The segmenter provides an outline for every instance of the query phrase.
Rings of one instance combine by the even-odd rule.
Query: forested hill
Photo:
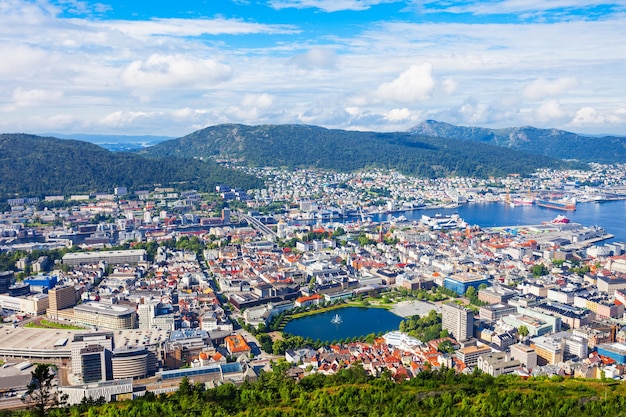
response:
[[[15,195],[28,196],[97,192],[112,192],[115,186],[125,186],[134,190],[153,187],[156,183],[164,186],[183,184],[188,188],[208,189],[217,184],[225,184],[246,188],[259,187],[259,180],[240,172],[224,168],[212,162],[175,158],[164,158],[152,159],[133,154],[114,153],[87,142],[21,134],[0,134],[0,199]]]
[[[253,166],[312,167],[343,171],[351,171],[372,167],[396,169],[406,174],[424,177],[432,177],[456,175],[484,177],[506,175],[511,173],[528,174],[541,167],[563,167],[566,163],[546,157],[540,157],[501,147],[445,138],[436,138],[414,135],[405,132],[387,133],[335,130],[305,125],[265,125],[255,126],[224,124],[203,129],[181,138],[163,142],[143,150],[142,154],[153,156],[163,156],[233,158]]]
[[[585,162],[612,163],[626,163],[626,137],[590,137],[556,129],[540,129],[532,127],[518,127],[497,129],[457,126],[451,124],[428,120],[410,129],[410,133],[421,136],[425,135],[435,137],[456,139],[502,146],[540,155],[563,159],[573,159]]]
[[[313,416],[340,417],[487,417],[544,417],[594,417],[623,416],[626,409],[625,386],[619,381],[566,379],[560,376],[525,379],[510,375],[494,377],[478,372],[469,375],[457,374],[452,370],[423,371],[413,379],[400,383],[394,382],[389,371],[378,378],[372,378],[360,367],[351,367],[331,376],[315,373],[305,377],[298,383],[276,371],[263,372],[256,382],[245,382],[240,386],[227,383],[206,391],[204,384],[183,379],[177,392],[171,395],[162,394],[157,396],[150,392],[132,401],[122,401],[98,406],[95,399],[88,398],[81,404],[70,408],[53,410],[50,416],[112,416],[209,417],[309,417]]]

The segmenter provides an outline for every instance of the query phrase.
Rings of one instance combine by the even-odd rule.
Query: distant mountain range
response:
[[[133,190],[152,188],[156,185],[208,190],[219,184],[225,184],[246,188],[255,188],[261,186],[262,182],[254,177],[235,170],[225,168],[212,161],[204,161],[172,157],[164,158],[148,158],[135,154],[110,152],[94,144],[80,141],[37,136],[24,134],[0,134],[0,199],[12,196],[28,196],[32,197],[46,195],[98,192],[112,192],[115,186],[125,186]]]
[[[233,159],[252,166],[269,166],[293,168],[309,167],[342,171],[351,171],[368,168],[381,168],[396,169],[406,174],[432,178],[452,175],[485,177],[506,175],[512,173],[529,174],[542,167],[562,168],[571,166],[562,161],[547,157],[540,157],[519,151],[482,143],[472,143],[458,139],[436,138],[402,132],[388,133],[336,130],[306,125],[269,125],[251,126],[236,124],[223,124],[203,129],[181,138],[163,142],[141,150],[140,154],[153,157],[175,156],[184,158],[199,157],[218,159]]]
[[[117,152],[136,151],[145,147],[151,146],[166,140],[174,139],[174,137],[163,136],[143,135],[136,136],[130,135],[109,135],[87,134],[66,134],[53,133],[49,134],[45,134],[46,137],[53,137],[63,139],[73,139],[93,143],[113,152]]]
[[[338,130],[306,125],[266,125],[254,126],[226,124],[209,127],[180,138],[117,136],[117,144],[132,143],[137,139],[160,142],[146,147],[144,141],[136,153],[111,152],[97,145],[81,141],[23,134],[0,134],[0,200],[12,196],[32,196],[111,191],[116,186],[125,186],[134,190],[169,185],[207,190],[220,183],[249,189],[262,186],[260,179],[222,166],[215,161],[226,160],[250,166],[267,166],[291,168],[319,168],[346,172],[372,168],[394,169],[409,175],[430,178],[458,175],[480,177],[501,176],[513,173],[529,175],[539,168],[560,168],[585,167],[581,163],[567,162],[562,158],[576,158],[581,160],[612,161],[623,160],[626,151],[623,138],[591,138],[560,131],[528,128],[494,130],[478,128],[466,128],[430,121],[405,132],[385,133]],[[88,140],[109,144],[110,136],[92,135]]]
[[[626,137],[618,137],[614,136],[598,137],[585,136],[557,129],[540,129],[532,127],[518,127],[495,129],[457,126],[432,120],[428,120],[410,129],[409,133],[421,136],[428,136],[442,138],[448,138],[494,145],[515,149],[534,154],[563,159],[572,159],[584,162],[613,163],[626,163]]]

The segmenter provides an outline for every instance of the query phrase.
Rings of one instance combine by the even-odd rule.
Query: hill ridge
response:
[[[330,129],[313,125],[264,125],[222,124],[207,127],[180,138],[163,142],[140,151],[141,155],[156,156],[176,156],[214,158],[232,158],[252,166],[274,166],[291,168],[306,167],[344,171],[352,171],[373,167],[399,170],[405,174],[427,177],[448,176],[452,175],[485,177],[506,175],[510,173],[530,174],[539,167],[562,167],[566,165],[561,161],[545,157],[540,158],[524,153],[487,144],[475,145],[457,139],[437,138],[403,132],[376,132]]]
[[[626,137],[614,136],[606,136],[600,137],[588,136],[554,128],[545,129],[529,126],[501,128],[495,129],[471,126],[459,126],[444,122],[440,122],[433,120],[427,120],[407,130],[410,134],[421,135],[429,135],[441,138],[448,138],[496,145],[544,156],[563,159],[573,159],[585,162],[612,163],[626,163]]]

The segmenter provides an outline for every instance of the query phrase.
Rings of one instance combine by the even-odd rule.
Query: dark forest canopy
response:
[[[393,133],[382,133],[325,129],[321,127],[304,125],[270,125],[252,126],[232,124],[226,124],[206,128],[181,138],[164,142],[142,150],[142,154],[150,156],[172,156],[187,157],[198,156],[217,159],[236,159],[251,166],[269,166],[293,168],[311,167],[341,171],[352,171],[369,168],[379,168],[396,169],[405,174],[428,178],[451,176],[472,176],[476,177],[503,176],[513,173],[527,175],[539,168],[564,168],[573,166],[560,160],[534,155],[496,146],[453,139],[428,137],[399,132]]]
[[[219,183],[248,189],[260,186],[261,182],[255,178],[241,172],[225,168],[211,161],[205,161],[172,157],[164,158],[148,158],[134,154],[110,152],[96,145],[81,141],[61,139],[22,134],[0,134],[0,196],[24,196],[33,197],[46,195],[99,192],[112,192],[114,187],[125,186],[132,190],[152,188],[156,185],[209,190]]]

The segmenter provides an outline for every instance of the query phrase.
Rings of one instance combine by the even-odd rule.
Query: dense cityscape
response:
[[[269,184],[266,189],[242,190],[223,185],[210,193],[159,187],[131,192],[123,187],[100,194],[10,199],[11,210],[0,216],[0,300],[4,323],[0,338],[2,408],[19,408],[28,397],[33,368],[41,362],[55,366],[55,388],[68,404],[79,404],[89,398],[108,401],[175,392],[186,379],[210,387],[255,380],[277,363],[287,364],[285,372],[296,380],[312,374],[334,375],[357,364],[369,374],[403,382],[433,369],[451,369],[465,375],[476,369],[493,376],[511,373],[520,377],[557,376],[621,379],[626,361],[626,331],[623,327],[626,298],[626,242],[614,241],[611,229],[571,222],[566,215],[579,204],[593,204],[626,198],[625,166],[594,165],[590,171],[541,171],[532,177],[415,179],[391,171],[373,170],[349,174],[310,170],[246,169]],[[472,204],[528,205],[568,200],[574,208],[554,208],[554,221],[511,227],[485,227],[469,224],[457,215],[423,215],[417,220],[408,220],[405,214]],[[396,324],[382,330],[359,329],[356,335],[310,337],[282,331],[305,317],[318,317],[335,330],[356,325],[348,320],[350,309],[373,310],[397,317]],[[371,220],[382,213],[388,215],[385,221]]]

